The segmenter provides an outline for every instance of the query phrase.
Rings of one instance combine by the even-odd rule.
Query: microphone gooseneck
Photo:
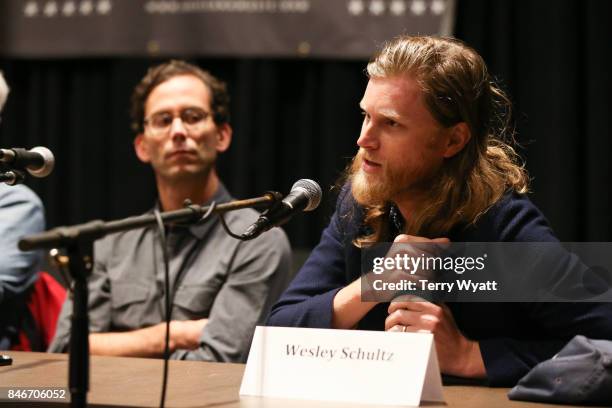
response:
[[[22,148],[0,149],[0,162],[3,163],[12,170],[25,170],[32,176],[40,178],[48,176],[54,168],[55,160],[53,153],[46,147],[39,146],[28,150]]]
[[[278,204],[262,213],[258,220],[254,223],[242,234],[241,239],[248,240],[255,238],[264,232],[274,227],[279,226],[285,223],[295,214],[302,211],[311,211],[317,208],[321,202],[322,194],[321,187],[315,181],[308,179],[300,179],[293,185],[289,194]]]

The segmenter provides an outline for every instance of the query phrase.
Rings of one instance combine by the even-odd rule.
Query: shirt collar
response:
[[[203,239],[207,234],[219,221],[219,220],[216,214],[211,214],[208,219],[200,223],[195,224],[189,227],[190,232],[199,239]],[[211,205],[213,201],[217,204],[224,203],[232,200],[233,198],[229,193],[223,184],[220,181],[217,190],[214,194],[213,197],[203,204],[203,206],[207,206]]]
[[[199,239],[203,239],[219,221],[217,216],[215,214],[211,214],[207,220],[186,227],[182,227],[188,229],[192,235]],[[209,206],[213,201],[218,204],[227,202],[233,200],[233,198],[229,193],[222,182],[219,182],[217,190],[209,200],[202,204],[202,206]],[[161,207],[158,200],[154,208],[159,210]]]
[[[398,234],[403,233],[404,228],[405,224],[405,221],[401,213],[394,203],[390,206],[389,213],[389,217],[392,224],[392,226]]]

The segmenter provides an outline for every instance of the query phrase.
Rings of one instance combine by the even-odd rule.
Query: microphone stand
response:
[[[25,173],[21,171],[14,169],[6,171],[0,171],[0,181],[12,186],[14,185],[23,183],[25,180]]]
[[[37,249],[62,247],[67,249],[69,270],[74,280],[72,324],[70,338],[69,361],[69,385],[71,396],[71,407],[86,408],[89,383],[89,345],[88,290],[87,281],[93,268],[93,242],[111,233],[130,230],[156,224],[157,220],[155,215],[148,214],[107,222],[96,220],[86,223],[69,227],[59,227],[45,232],[24,237],[19,242],[19,248],[23,251]],[[229,202],[212,206],[187,205],[185,209],[160,213],[161,218],[164,224],[175,222],[179,223],[198,223],[206,213],[223,213],[245,208],[269,208],[283,198],[279,192],[268,192],[260,197]]]
[[[69,360],[69,387],[71,394],[71,407],[87,407],[87,394],[89,387],[89,344],[88,289],[87,282],[93,267],[93,241],[82,239],[73,242],[66,247],[68,256],[68,267],[74,281],[73,292],[73,311],[71,321]]]

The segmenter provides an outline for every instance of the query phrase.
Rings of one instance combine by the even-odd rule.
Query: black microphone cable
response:
[[[163,360],[164,358],[163,369],[162,387],[160,401],[160,408],[164,408],[167,390],[168,371],[170,352],[169,346],[171,317],[173,301],[174,296],[170,294],[169,271],[169,260],[167,242],[164,224],[159,210],[155,208],[154,213],[160,238],[160,243],[162,247],[162,252],[164,264],[164,290],[165,294],[164,298],[165,306],[165,334]],[[208,219],[217,206],[214,200],[209,206],[208,211],[197,221],[199,223]],[[190,201],[186,200],[185,206],[190,205]]]
[[[161,215],[158,209],[154,209],[154,213],[157,223],[157,227],[160,239],[160,243],[162,248],[162,254],[164,263],[164,267],[165,317],[165,341],[163,357],[164,361],[163,366],[163,372],[162,387],[160,401],[160,408],[164,408],[166,395],[168,371],[169,351],[169,345],[171,310],[169,279],[169,260],[165,228]]]
[[[263,212],[255,222],[249,226],[245,232],[240,235],[233,233],[229,228],[222,214],[219,214],[222,225],[227,234],[236,239],[243,241],[251,240],[270,229],[284,224],[294,215],[301,211],[311,211],[317,208],[321,201],[322,191],[318,183],[309,179],[299,179],[292,187],[288,195]]]
[[[233,232],[229,227],[222,212],[221,211],[218,215],[222,226],[226,233],[231,237],[238,240],[245,241],[252,240],[258,236],[252,235],[251,236],[244,234],[239,235]],[[272,191],[269,191],[265,194],[271,194],[275,196],[279,195],[279,196],[271,207],[270,207],[264,212],[270,212],[275,210],[281,205],[280,201],[283,197],[276,192]]]

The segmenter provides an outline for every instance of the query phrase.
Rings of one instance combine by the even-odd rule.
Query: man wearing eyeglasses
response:
[[[251,241],[241,242],[226,235],[217,217],[194,226],[172,225],[165,230],[169,259],[170,291],[172,306],[172,322],[170,328],[170,346],[172,358],[181,359],[239,362],[245,360],[255,325],[263,321],[271,305],[279,296],[290,278],[290,247],[284,232],[276,228]],[[217,156],[230,148],[232,129],[229,123],[229,97],[224,83],[197,67],[182,61],[171,61],[152,68],[136,87],[132,96],[132,126],[137,135],[134,141],[136,155],[142,162],[150,163],[154,172],[159,196],[158,210],[170,211],[182,208],[186,199],[202,205],[233,200],[219,179],[215,167]],[[112,235],[97,243],[94,249],[95,264],[90,286],[89,310],[91,323],[90,348],[92,354],[151,357],[162,356],[164,348],[164,266],[161,242],[156,228],[151,227]],[[64,306],[50,351],[67,351],[72,304],[69,300]],[[243,231],[259,216],[253,209],[226,213],[225,218],[231,230]]]

